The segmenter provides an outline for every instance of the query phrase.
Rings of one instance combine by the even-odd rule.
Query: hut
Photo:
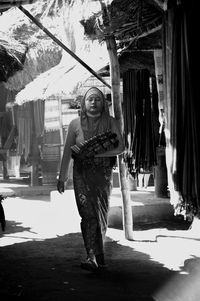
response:
[[[159,120],[164,126],[164,133],[166,141],[166,147],[164,151],[166,155],[165,160],[167,167],[167,177],[170,200],[174,207],[175,214],[183,215],[185,219],[191,220],[195,217],[199,217],[200,206],[199,202],[200,190],[200,184],[199,180],[200,172],[199,147],[200,140],[198,128],[198,87],[199,77],[198,72],[194,72],[199,68],[198,50],[196,46],[196,37],[194,34],[196,27],[195,23],[198,18],[198,11],[195,1],[177,1],[173,0],[167,1],[160,0],[144,1],[121,1],[115,0],[109,2],[99,14],[93,15],[87,20],[84,20],[86,34],[92,39],[106,40],[109,35],[114,35],[118,47],[123,46],[126,52],[132,51],[131,47],[135,44],[137,52],[137,46],[141,37],[146,36],[147,44],[151,43],[150,37],[150,33],[155,32],[161,29],[161,51],[154,52],[159,101]]]
[[[58,163],[61,150],[60,145],[62,145],[65,134],[65,123],[69,121],[69,118],[60,118],[58,108],[62,102],[64,112],[77,95],[77,91],[81,89],[81,84],[91,75],[89,71],[76,63],[67,53],[63,52],[61,62],[56,66],[38,76],[20,90],[16,97],[15,105],[11,106],[13,111],[21,111],[25,110],[26,114],[21,113],[21,117],[17,117],[19,131],[18,148],[17,152],[21,155],[25,150],[25,160],[33,167],[29,154],[33,149],[31,146],[31,140],[27,138],[26,142],[23,142],[26,137],[32,137],[32,122],[29,126],[29,135],[27,135],[28,127],[23,126],[22,116],[29,116],[28,107],[39,104],[40,116],[44,113],[44,126],[36,130],[37,134],[37,139],[43,135],[41,128],[45,131],[45,144],[43,148],[39,147],[42,151],[43,163],[46,157],[50,161],[53,156],[47,153],[54,151],[54,157],[56,162],[51,162],[52,167]],[[77,1],[63,7],[65,13],[60,23],[59,31],[61,36],[61,40],[77,55],[85,61],[89,59],[93,69],[97,70],[108,62],[108,57],[106,47],[101,45],[96,41],[85,40],[83,27],[79,22],[84,14],[88,12],[88,6],[81,1]],[[46,181],[43,176],[43,183],[54,181],[56,180],[51,179],[52,175],[46,171]],[[35,157],[38,163],[38,153],[31,157]],[[96,56],[90,56],[94,50]],[[47,164],[43,164],[43,169],[47,167]],[[36,181],[32,178],[32,184]],[[62,130],[61,122],[64,125]],[[55,169],[53,173],[56,177]],[[49,7],[54,3],[52,2]],[[37,121],[36,126],[39,124]],[[83,93],[83,87],[81,93]],[[41,145],[39,140],[39,145]]]
[[[151,29],[155,36],[155,32],[159,31],[160,27],[160,22],[161,16],[158,10],[154,6],[146,4],[138,9],[137,4],[126,1],[126,4],[120,5],[113,1],[114,4],[111,5],[112,13],[112,27],[119,41],[118,46],[120,52],[121,67],[125,69],[120,73],[123,73],[128,67],[132,67],[137,64],[140,68],[148,65],[152,72],[154,66],[153,55],[147,49],[145,57],[147,59],[142,58],[142,54],[138,52],[138,47],[135,51],[135,55],[138,59],[134,63],[134,57],[130,48],[128,48],[134,39],[130,35],[130,28],[135,27],[133,35],[138,35],[139,31],[138,27],[143,27],[141,31],[143,31]],[[71,6],[70,4],[68,9],[65,8],[65,26],[66,36],[71,38],[67,42],[72,50],[79,54],[87,54],[84,50],[86,47],[85,39],[84,35],[92,37],[93,33],[92,30],[97,30],[94,35],[98,35],[98,39],[103,41],[104,37],[94,24],[96,24],[95,15],[91,17],[86,16],[85,11],[80,9],[84,7],[79,0]],[[136,24],[134,18],[138,16],[141,11],[145,14],[145,21],[143,20]],[[132,19],[127,10],[127,5],[133,13]],[[92,60],[92,64],[95,64],[95,56],[93,60],[90,55],[90,60]],[[79,22],[80,20],[84,27],[80,26]],[[118,14],[118,10],[121,10],[121,15]],[[75,37],[78,32],[78,41]],[[63,53],[62,61],[65,58]],[[93,44],[95,44],[96,40],[93,40]],[[95,5],[100,9],[102,7]],[[99,16],[99,10],[96,16]],[[87,58],[88,54],[83,57]],[[148,25],[144,24],[146,21]],[[71,25],[73,20],[73,26]],[[83,33],[83,27],[85,32]],[[80,38],[80,32],[82,36]],[[88,5],[87,10],[88,12]]]
[[[97,60],[95,56],[91,57],[90,53],[94,50],[96,55],[96,49],[101,49],[101,55],[107,57],[105,54],[105,47],[100,47],[98,41],[92,41],[89,46],[90,52],[85,51],[86,47],[89,43],[88,41],[83,41],[85,40],[84,35],[87,35],[88,25],[87,27],[88,22],[84,21],[87,17],[84,12],[88,11],[88,5],[86,10],[81,10],[84,5],[79,2],[68,6],[68,9],[65,8],[65,23],[66,37],[68,37],[67,42],[71,49],[75,51],[76,53],[81,55],[83,58],[88,58],[90,54],[90,61],[92,61],[92,64],[95,65]],[[46,99],[45,104],[48,104],[47,98],[51,99],[51,103],[53,103],[53,99],[48,95],[55,95],[52,91],[57,90],[59,86],[64,87],[66,83],[62,84],[62,80],[59,80],[60,84],[58,85],[56,89],[54,83],[50,83],[49,87],[45,88],[45,84],[46,76],[39,78],[38,82],[42,83],[45,93],[42,97],[40,91],[38,84],[37,86],[38,94],[36,97],[38,99]],[[127,66],[133,66],[135,62],[133,60],[133,55],[128,55],[128,49],[126,52],[125,60],[124,57],[125,49],[121,55],[120,59],[122,63],[120,67],[127,69]],[[151,19],[151,26],[159,26],[159,20],[160,16],[155,9],[150,9],[153,14],[153,19]],[[147,52],[145,58],[146,56],[146,64],[152,71],[154,63],[152,54]],[[24,98],[23,97],[23,93],[25,93],[27,97],[28,89],[33,91],[34,87],[34,83],[32,89],[32,84],[25,89],[20,92],[20,97]],[[142,63],[142,54],[139,58],[139,52],[138,52],[136,57],[138,58],[138,66],[145,66],[145,62]],[[66,69],[67,71],[71,69],[70,73],[71,77],[73,73],[73,65],[70,66],[69,62],[67,62],[68,68]],[[119,41],[123,37],[127,38],[125,32],[121,35],[119,31],[118,32]],[[69,60],[69,56],[65,56],[63,52],[62,60],[63,62]],[[81,72],[77,72],[81,82]],[[120,51],[126,43],[121,45],[119,47]],[[97,48],[92,47],[95,43],[99,46]],[[93,17],[91,21],[89,18],[90,24],[94,21]],[[82,20],[81,23],[84,27],[80,25],[80,20]],[[134,9],[134,5],[132,5],[131,8]],[[124,20],[127,20],[127,14]],[[83,28],[85,28],[85,33],[83,32]],[[62,97],[62,91],[59,96]],[[66,39],[62,37],[63,40],[67,40]],[[61,136],[60,136],[63,141],[62,134]],[[125,11],[123,8],[123,14]],[[68,23],[66,25],[66,19]],[[71,25],[73,20],[73,26]],[[148,16],[147,20],[149,18],[149,14]],[[124,18],[122,17],[120,20]],[[94,23],[93,26],[95,28]],[[79,35],[75,34],[79,33]],[[126,60],[128,63],[126,64]],[[28,98],[31,99],[31,97]],[[27,160],[27,154],[26,157]]]
[[[28,162],[31,155],[31,165],[38,166],[34,169],[35,173],[32,176],[32,185],[37,184],[38,178],[37,170],[39,164],[41,167],[42,184],[55,184],[57,178],[57,174],[63,149],[63,145],[69,124],[72,119],[78,116],[78,112],[80,105],[80,99],[91,84],[99,87],[103,93],[107,94],[109,100],[110,90],[93,76],[84,68],[80,65],[76,64],[68,69],[60,63],[59,65],[40,75],[16,95],[16,100],[12,107],[15,112],[19,136],[18,143],[17,155],[22,156],[25,152],[25,161]],[[33,145],[37,145],[35,154],[32,154],[33,149]],[[28,130],[28,123],[24,120],[32,120]],[[35,137],[32,132],[33,128],[35,128]],[[35,114],[24,113],[28,111]],[[38,157],[38,150],[41,151]],[[106,80],[109,82],[109,78]]]
[[[9,2],[7,5],[9,9],[5,11],[0,18],[0,22],[1,28],[0,32],[1,40],[2,41],[0,50],[2,61],[3,59],[3,52],[6,46],[7,52],[8,54],[6,64],[0,64],[1,90],[5,92],[1,98],[1,104],[4,103],[4,110],[8,110],[8,114],[12,115],[11,122],[11,128],[16,126],[16,118],[11,104],[14,102],[16,94],[32,81],[40,74],[50,69],[55,66],[60,62],[62,55],[62,51],[59,46],[50,39],[33,24],[30,21],[20,10],[15,7],[12,7],[12,3]],[[60,14],[58,13],[55,14],[54,10],[48,10],[48,1],[42,1],[40,5],[30,4],[28,6],[32,13],[39,17],[50,25],[52,32],[56,32],[58,26]],[[26,173],[30,173],[30,166],[28,169],[24,162],[16,153],[16,148],[7,152],[7,163],[4,164],[7,170],[7,177],[12,176],[18,177],[22,174]],[[26,2],[27,1],[18,1],[20,5]],[[16,130],[14,140],[18,139]],[[14,4],[18,3],[16,0]]]
[[[165,128],[166,148],[168,156],[167,162],[168,180],[168,184],[171,198],[177,214],[182,213],[187,217],[199,215],[199,176],[200,172],[199,157],[199,138],[197,109],[198,89],[198,78],[195,74],[196,67],[198,62],[198,53],[194,33],[196,29],[195,21],[198,19],[196,6],[194,0],[190,1],[179,1],[171,0],[169,1],[159,0],[137,1],[129,0],[122,1],[116,0],[103,2],[99,2],[105,6],[89,16],[82,19],[86,36],[93,40],[97,39],[98,41],[102,42],[114,37],[117,45],[117,49],[127,53],[132,50],[131,45],[135,46],[134,53],[139,50],[137,48],[140,38],[146,36],[149,44],[148,36],[162,29],[162,47],[161,56],[158,52],[154,53],[154,58],[156,58],[157,70],[156,80],[159,91],[159,118],[165,121]],[[159,61],[162,61],[163,65],[159,70]],[[164,119],[161,113],[162,109],[164,113]],[[162,74],[158,73],[162,68]],[[97,3],[97,1],[93,1],[90,3]],[[124,53],[124,60],[127,57]]]
[[[106,41],[109,37],[114,36],[116,44],[120,74],[120,79],[123,83],[123,94],[122,105],[126,147],[126,151],[124,155],[124,161],[128,170],[127,175],[130,180],[131,187],[137,186],[137,178],[140,173],[145,173],[152,174],[154,181],[157,162],[156,154],[159,142],[159,113],[162,109],[162,102],[160,90],[161,85],[158,85],[158,66],[156,62],[159,58],[162,63],[162,12],[154,1],[144,1],[140,3],[136,1],[123,1],[123,3],[118,1],[111,1],[104,7],[105,11],[100,8],[98,15],[91,15],[87,20],[82,20],[85,30],[85,34],[91,39],[96,39],[100,41]],[[165,182],[162,188],[163,195],[167,196],[166,169],[163,177]],[[111,71],[108,64],[101,72],[105,75],[109,76]],[[156,191],[161,194],[158,188]],[[153,105],[148,105],[151,101]]]

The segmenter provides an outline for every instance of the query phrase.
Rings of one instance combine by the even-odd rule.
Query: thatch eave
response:
[[[23,89],[19,92],[16,96],[15,104],[19,105],[23,105],[25,103],[33,101],[41,100],[62,98],[65,99],[71,99],[76,98],[78,89],[80,88],[84,81],[86,81],[90,77],[91,73],[81,65],[77,64],[69,68],[65,66],[59,65],[39,75],[36,79],[31,82]]]
[[[4,85],[5,85],[7,89],[12,90],[14,89],[18,91],[18,92],[31,82],[41,74],[54,67],[58,65],[62,57],[62,50],[56,45],[51,43],[51,41],[48,43],[38,44],[38,47],[30,48],[28,52],[27,51],[26,59],[25,61],[23,70],[21,70],[17,71],[14,75],[10,77]]]
[[[22,5],[31,4],[39,0],[14,0],[16,1],[8,0],[4,0],[0,2],[0,13],[2,13],[13,7],[18,7]]]
[[[118,58],[120,67],[120,77],[122,78],[124,73],[128,70],[131,69],[148,69],[151,75],[153,76],[155,75],[155,71],[154,58],[153,50],[145,50],[147,51],[141,50],[134,50],[130,51],[126,51],[121,54]],[[109,64],[99,70],[99,74],[103,77],[107,77],[110,76],[110,68]]]
[[[16,73],[13,73],[4,84],[7,89],[19,91],[36,78],[40,74],[59,64],[62,57],[62,49],[34,24],[18,9],[14,7],[12,7],[0,17],[0,28],[4,29],[3,33],[0,31],[0,35],[5,36],[5,32],[8,37],[12,37],[19,42],[26,41],[28,48],[23,68],[18,68]],[[59,25],[59,18],[61,11],[57,12],[54,5],[52,3],[53,7],[49,7],[49,0],[44,0],[42,1],[34,1],[34,3],[27,6],[29,11],[35,16],[42,19],[45,25],[47,23],[52,32],[56,34],[60,31],[58,29]],[[61,2],[60,0],[58,8],[60,8]]]
[[[23,69],[23,67],[28,49],[27,45],[18,42],[14,40],[8,40],[0,39],[0,81],[1,81],[5,82],[18,71]]]
[[[155,68],[153,52],[156,49],[162,49],[162,28],[157,28],[159,29],[152,32],[152,33],[146,36],[145,35],[136,40],[135,40],[128,44],[128,47],[124,47],[118,54],[118,56],[120,67],[120,76],[122,77],[124,72],[125,72],[129,69],[148,69],[153,76],[155,72]],[[109,65],[102,67],[102,69],[98,71],[101,76],[109,76]]]
[[[91,16],[86,20],[82,20],[81,22],[84,27],[85,35],[92,40],[97,39],[100,41],[104,40],[105,35],[114,35],[119,49],[125,45],[125,47],[127,42],[131,42],[138,39],[145,34],[147,35],[152,33],[152,30],[157,28],[162,25],[163,9],[162,11],[156,2],[148,0],[143,1],[131,0],[126,0],[122,1],[118,0],[114,0],[107,7],[110,16],[109,25],[105,27],[102,20],[103,20],[102,11],[96,14]]]

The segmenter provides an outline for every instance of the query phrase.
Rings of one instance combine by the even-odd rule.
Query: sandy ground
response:
[[[56,301],[72,300],[81,301],[100,300],[153,301],[200,301],[200,295],[198,282],[200,270],[200,246],[199,231],[191,232],[186,225],[172,222],[152,224],[139,226],[134,229],[134,241],[129,241],[124,238],[124,231],[113,227],[108,229],[105,247],[108,269],[103,272],[90,272],[80,269],[80,261],[85,258],[85,253],[80,228],[80,221],[72,192],[70,189],[65,197],[54,195],[52,200],[50,196],[10,197],[5,199],[3,204],[7,222],[5,233],[0,232],[0,292],[1,300]]]

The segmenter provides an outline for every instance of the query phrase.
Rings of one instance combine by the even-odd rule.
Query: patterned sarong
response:
[[[112,175],[112,170],[113,166],[111,158],[94,158],[85,162],[84,161],[84,166],[81,166],[81,173],[80,170],[79,161],[74,160],[73,177],[74,188],[77,205],[79,213],[81,217],[81,229],[84,242],[87,253],[92,250],[96,255],[103,254],[103,247],[105,235],[107,228],[107,224],[109,205],[109,198],[111,193],[112,183],[111,185]]]

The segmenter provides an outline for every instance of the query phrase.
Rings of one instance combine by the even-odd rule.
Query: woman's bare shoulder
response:
[[[78,117],[74,118],[70,123],[69,126],[73,128],[76,128],[80,126],[80,117]]]

